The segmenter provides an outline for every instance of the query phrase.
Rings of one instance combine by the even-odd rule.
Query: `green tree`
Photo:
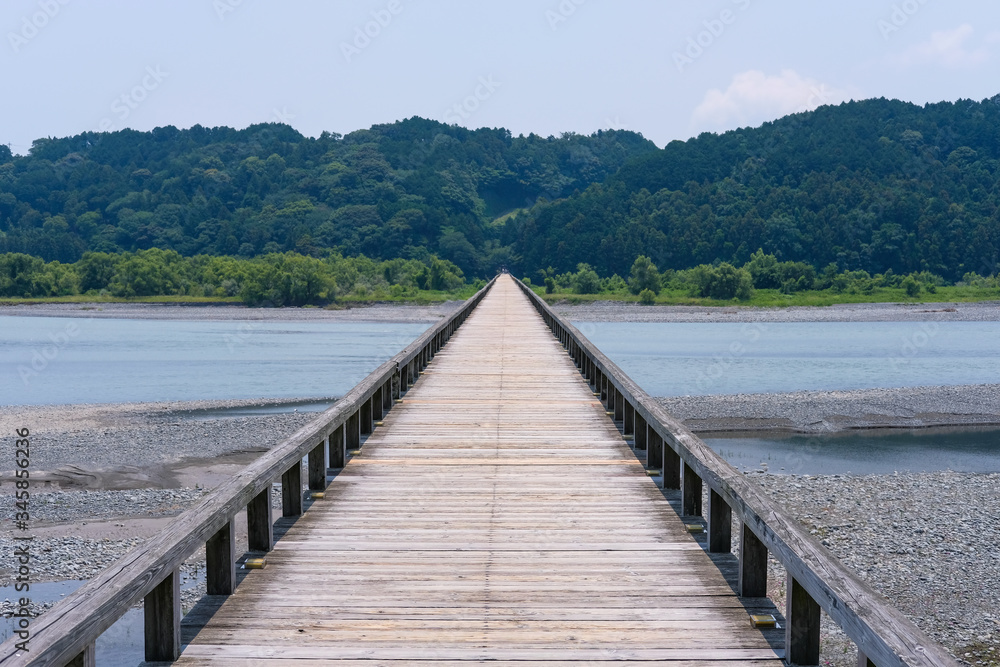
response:
[[[577,271],[573,278],[573,283],[574,291],[578,294],[594,294],[600,291],[600,277],[589,264],[581,263],[577,267]]]
[[[661,277],[656,267],[646,255],[641,255],[636,258],[631,268],[630,278],[628,282],[630,291],[634,294],[638,294],[644,290],[648,290],[653,291],[654,295],[659,293],[661,286]]]

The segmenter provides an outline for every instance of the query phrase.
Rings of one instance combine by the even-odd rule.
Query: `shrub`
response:
[[[641,304],[646,305],[652,305],[655,303],[655,299],[656,295],[652,290],[648,289],[643,289],[639,294],[639,300]]]

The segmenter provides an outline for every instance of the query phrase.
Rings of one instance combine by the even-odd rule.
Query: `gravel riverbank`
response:
[[[0,430],[28,427],[32,432],[32,521],[36,536],[32,574],[37,582],[90,578],[146,539],[165,529],[171,518],[198,501],[211,488],[316,416],[317,412],[223,416],[217,411],[266,403],[274,407],[274,401],[201,401],[193,403],[59,406],[0,408]],[[1000,474],[937,473],[879,476],[792,476],[749,473],[758,483],[832,551],[919,626],[969,663],[1000,666]],[[694,428],[716,430],[721,426],[784,423],[786,427],[820,430],[878,424],[913,427],[915,419],[929,421],[930,407],[962,423],[983,423],[984,415],[1000,415],[1000,385],[663,399],[664,405]],[[853,646],[828,621],[824,626],[824,664],[853,666]],[[185,564],[184,606],[189,607],[204,591],[202,549]],[[0,551],[12,554],[11,504],[1,512]],[[784,570],[772,563],[771,596],[782,607]],[[8,561],[0,561],[0,586],[10,584],[14,573]],[[0,496],[11,491],[12,471],[1,472]],[[237,536],[238,549],[245,549],[245,524]],[[11,603],[0,601],[0,614],[12,612]],[[287,408],[313,398],[283,403]]]
[[[844,391],[804,391],[768,394],[746,394],[674,397],[658,399],[667,410],[695,432],[751,431],[760,430],[818,433],[867,428],[922,428],[938,426],[1000,425],[1000,384],[986,384]]]

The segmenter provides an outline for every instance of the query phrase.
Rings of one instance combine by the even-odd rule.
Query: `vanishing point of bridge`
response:
[[[861,665],[954,665],[949,657],[845,568],[759,491],[660,408],[582,336],[507,275],[501,275],[451,319],[439,324],[322,415],[173,522],[173,529],[132,553],[37,621],[31,652],[14,655],[10,641],[0,648],[3,664],[94,664],[94,638],[136,601],[145,599],[147,658],[185,665],[280,665],[333,662],[344,665],[587,664],[628,661],[634,664],[745,665],[818,664],[820,607],[859,644]],[[176,567],[206,543],[209,594],[181,621]],[[789,571],[787,619],[765,598],[768,552]],[[233,525],[246,507],[251,556],[267,559],[263,570],[240,570]],[[281,478],[284,518],[273,525],[270,506],[271,481]],[[755,628],[750,615],[777,615],[777,629]],[[306,455],[308,489],[303,506],[302,457]]]

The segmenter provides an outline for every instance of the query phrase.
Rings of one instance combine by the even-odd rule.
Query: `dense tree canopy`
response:
[[[306,138],[283,124],[256,125],[246,129],[164,127],[148,132],[124,131],[36,141],[27,157],[0,151],[0,253],[20,253],[48,261],[75,262],[88,253],[130,253],[136,269],[145,268],[137,253],[155,248],[185,257],[216,255],[251,258],[294,252],[306,257],[351,256],[419,261],[432,270],[432,257],[451,262],[467,276],[487,277],[503,265],[524,276],[543,270],[540,279],[576,272],[581,263],[600,276],[625,276],[633,289],[656,291],[655,274],[713,265],[726,275],[725,285],[745,285],[744,270],[754,285],[793,291],[831,276],[929,273],[956,282],[968,273],[995,275],[1000,251],[1000,96],[987,101],[917,105],[881,99],[824,107],[749,129],[700,136],[659,150],[636,133],[614,131],[558,137],[514,136],[504,129],[471,130],[417,118],[341,135]],[[79,269],[81,290],[104,283],[110,260],[91,255]],[[135,294],[172,284],[169,270],[142,283],[121,274],[112,289]],[[592,288],[592,274],[584,273],[581,285]]]

